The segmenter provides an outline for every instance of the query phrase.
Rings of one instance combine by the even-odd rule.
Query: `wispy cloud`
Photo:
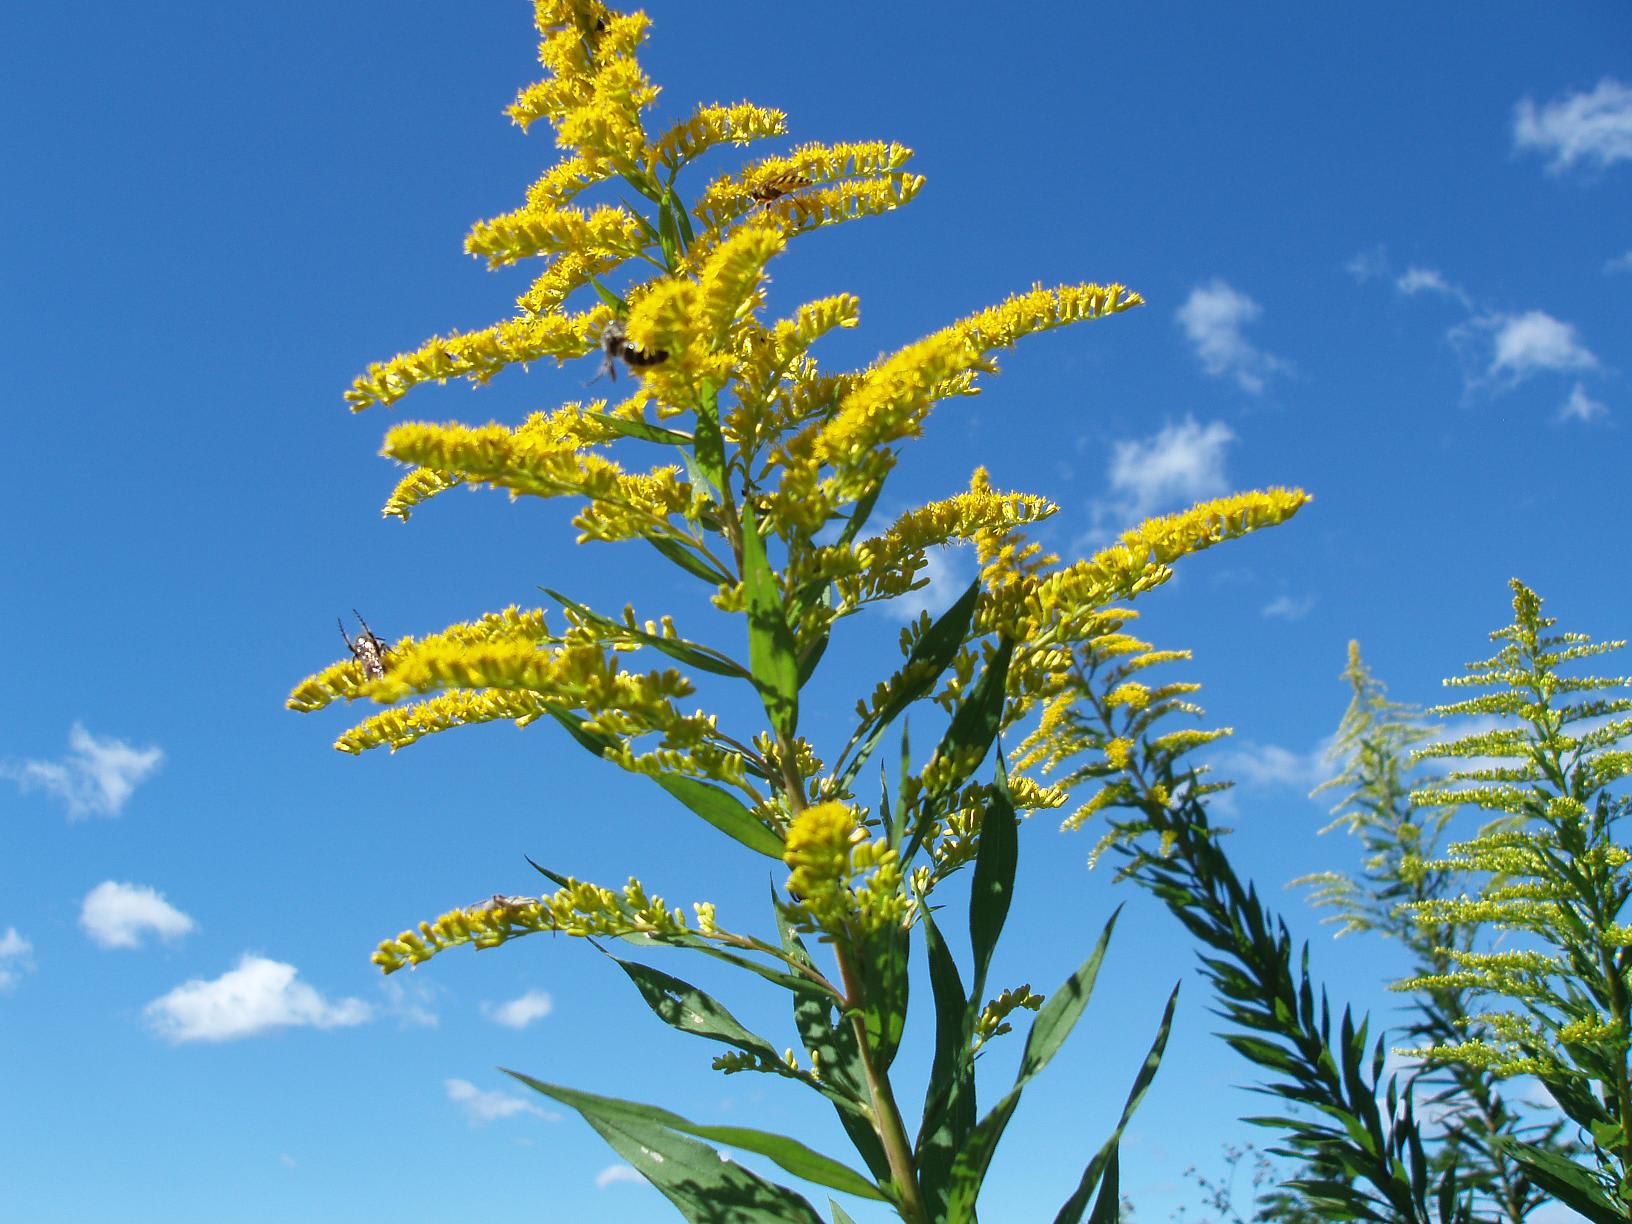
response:
[[[379,984],[386,1001],[384,1011],[397,1021],[399,1028],[434,1028],[439,1026],[439,1017],[432,1007],[439,988],[422,976],[404,982],[400,980],[403,974],[396,977],[384,979]]]
[[[1534,151],[1550,158],[1548,171],[1559,174],[1583,162],[1600,170],[1632,158],[1632,88],[1612,78],[1604,78],[1591,92],[1572,92],[1538,107],[1530,97],[1523,98],[1514,109],[1513,134],[1515,149],[1521,152]]]
[[[41,790],[62,802],[71,821],[99,815],[114,816],[120,812],[138,784],[157,769],[164,755],[158,747],[137,749],[118,739],[98,739],[76,722],[69,731],[69,754],[60,760],[0,761],[0,775],[17,783],[24,791]]]
[[[533,1022],[551,1015],[554,1006],[551,996],[543,990],[533,989],[516,998],[500,1004],[484,1004],[482,1010],[488,1018],[501,1025],[515,1029],[523,1029]]]
[[[1216,279],[1194,288],[1177,313],[1177,320],[1194,348],[1205,372],[1213,377],[1229,377],[1251,394],[1261,394],[1269,375],[1287,368],[1286,362],[1259,349],[1246,338],[1243,328],[1259,319],[1263,309],[1250,297],[1234,289],[1221,279]]]
[[[1590,397],[1581,382],[1576,382],[1564,404],[1560,408],[1555,418],[1563,422],[1574,421],[1589,423],[1607,416],[1609,412],[1608,406]]]
[[[1537,309],[1518,314],[1491,313],[1469,319],[1448,331],[1447,338],[1464,362],[1464,379],[1469,392],[1510,390],[1536,375],[1585,372],[1599,368],[1599,360],[1581,340],[1574,326]]]
[[[484,1125],[495,1121],[520,1115],[533,1115],[552,1121],[559,1120],[559,1115],[544,1109],[532,1102],[510,1093],[481,1089],[464,1079],[450,1078],[443,1082],[448,1099],[459,1107],[472,1125]]]
[[[1237,437],[1222,420],[1201,424],[1189,415],[1182,422],[1164,427],[1149,438],[1114,441],[1108,475],[1111,487],[1131,519],[1227,493],[1228,487],[1224,470],[1226,449]]]
[[[13,927],[7,927],[0,935],[0,993],[6,993],[15,988],[23,975],[33,969],[32,954],[32,944]]]
[[[633,1167],[625,1164],[609,1165],[597,1173],[594,1180],[597,1189],[605,1189],[617,1183],[643,1183],[647,1180]]]
[[[1471,300],[1464,290],[1448,281],[1441,272],[1436,269],[1412,266],[1393,280],[1397,291],[1406,296],[1416,296],[1424,294],[1434,294],[1450,298],[1471,309]]]
[[[245,1038],[283,1027],[335,1028],[360,1024],[369,1019],[373,1011],[364,1001],[350,997],[330,1003],[314,988],[298,980],[295,966],[246,953],[235,968],[215,979],[188,981],[145,1007],[147,1022],[160,1035],[175,1043],[199,1041],[216,1042]]]
[[[1345,269],[1358,284],[1363,284],[1389,275],[1388,257],[1384,247],[1379,245],[1368,250],[1356,254],[1344,265]]]
[[[1261,613],[1265,618],[1277,618],[1293,621],[1300,620],[1312,610],[1317,601],[1315,596],[1294,597],[1283,593],[1271,601],[1262,608]]]
[[[192,918],[170,905],[161,894],[149,887],[109,880],[98,885],[87,894],[82,903],[80,925],[95,943],[106,949],[138,948],[145,933],[150,933],[166,940],[176,939],[194,930],[196,925]]]
[[[1231,746],[1216,753],[1212,759],[1215,775],[1222,780],[1232,780],[1246,786],[1288,788],[1307,793],[1331,776],[1334,767],[1328,758],[1328,745],[1325,741],[1303,753],[1277,745],[1231,740]]]
[[[1606,274],[1614,274],[1632,272],[1632,248],[1628,251],[1605,262],[1602,270]]]

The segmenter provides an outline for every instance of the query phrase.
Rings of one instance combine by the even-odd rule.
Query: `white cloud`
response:
[[[287,1153],[280,1153],[279,1159],[282,1164],[291,1169],[298,1167],[296,1159]]]
[[[1471,306],[1470,298],[1461,288],[1448,282],[1438,270],[1413,266],[1393,280],[1396,290],[1406,296],[1415,296],[1426,293],[1433,293],[1452,298],[1465,306]]]
[[[164,754],[158,747],[137,749],[116,738],[98,739],[76,722],[69,731],[69,754],[60,760],[42,761],[0,762],[0,775],[17,783],[25,791],[40,789],[62,801],[72,821],[96,815],[117,816],[138,784],[158,768]]]
[[[80,924],[93,941],[103,948],[136,948],[141,945],[143,934],[149,932],[167,940],[175,939],[192,931],[196,925],[192,918],[167,903],[161,894],[149,887],[109,880],[98,885],[87,894],[82,904]]]
[[[1177,319],[1194,347],[1205,372],[1214,377],[1231,377],[1245,390],[1254,394],[1262,393],[1268,375],[1287,367],[1286,363],[1260,350],[1244,337],[1243,328],[1261,315],[1262,308],[1249,297],[1237,291],[1219,278],[1196,287],[1177,312]]]
[[[1533,310],[1520,314],[1490,314],[1468,320],[1447,332],[1448,341],[1462,354],[1467,369],[1466,380],[1470,392],[1485,386],[1507,391],[1536,374],[1588,371],[1599,367],[1598,359],[1580,340],[1574,326],[1539,310]]]
[[[1576,382],[1573,387],[1569,396],[1559,410],[1556,417],[1560,421],[1579,421],[1585,423],[1593,421],[1607,415],[1609,411],[1607,405],[1593,399],[1588,395],[1580,382]]]
[[[400,975],[394,978],[387,978],[379,983],[386,1000],[385,1011],[397,1020],[400,1028],[433,1028],[439,1026],[439,1017],[432,1007],[439,989],[423,976],[403,982]]]
[[[1380,245],[1368,251],[1358,253],[1345,264],[1345,269],[1356,282],[1362,284],[1388,275],[1388,261],[1385,249]]]
[[[1602,269],[1605,274],[1612,274],[1626,272],[1632,272],[1632,248],[1619,256],[1606,261]]]
[[[553,1011],[553,1003],[550,995],[543,990],[533,989],[516,998],[497,1005],[484,1004],[483,1009],[488,1018],[501,1025],[519,1030],[524,1028],[534,1021],[548,1016]]]
[[[643,1183],[647,1180],[633,1167],[625,1164],[616,1164],[602,1169],[595,1177],[595,1184],[598,1189],[605,1189],[617,1183]]]
[[[1250,741],[1231,741],[1232,747],[1218,752],[1212,759],[1216,780],[1232,780],[1246,786],[1287,787],[1307,793],[1331,776],[1335,768],[1327,758],[1328,744],[1323,742],[1307,752],[1298,752],[1272,744],[1257,744]]]
[[[356,1025],[370,1019],[372,1009],[362,1000],[349,998],[330,1003],[309,985],[298,981],[295,966],[246,953],[234,969],[213,980],[190,980],[147,1005],[144,1014],[155,1031],[173,1042],[226,1041],[257,1035],[279,1027],[305,1026],[327,1028]]]
[[[1597,365],[1596,357],[1579,342],[1573,326],[1538,310],[1531,310],[1522,315],[1505,316],[1496,321],[1490,370],[1493,375],[1507,373],[1517,380],[1536,372],[1590,369]]]
[[[1128,519],[1135,519],[1228,492],[1224,470],[1225,450],[1237,438],[1225,423],[1216,420],[1204,426],[1188,415],[1182,423],[1165,427],[1156,434],[1142,440],[1120,440],[1113,444],[1109,473],[1111,488],[1118,496]]]
[[[32,970],[32,944],[13,927],[7,927],[0,935],[0,993],[8,992],[16,987],[23,974]]]
[[[1281,618],[1291,621],[1300,620],[1312,610],[1316,602],[1315,596],[1295,597],[1283,593],[1262,608],[1261,613],[1266,618]]]
[[[1571,93],[1538,108],[1528,96],[1515,106],[1513,130],[1515,148],[1520,151],[1534,150],[1550,157],[1549,172],[1560,173],[1583,161],[1601,169],[1632,159],[1632,88],[1606,77],[1592,91]]]
[[[466,1080],[452,1078],[445,1080],[445,1089],[449,1100],[460,1106],[472,1125],[480,1125],[523,1114],[535,1115],[551,1121],[558,1120],[559,1116],[543,1109],[534,1103],[504,1092],[483,1090]]]

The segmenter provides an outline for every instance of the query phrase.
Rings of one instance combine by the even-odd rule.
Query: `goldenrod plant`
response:
[[[742,971],[745,982],[787,993],[796,1045],[751,1033],[712,995],[639,959],[615,958],[651,1010],[668,1025],[725,1046],[718,1069],[772,1075],[828,1101],[857,1152],[859,1169],[779,1134],[695,1123],[667,1110],[517,1077],[576,1110],[690,1220],[821,1220],[804,1196],[719,1156],[712,1143],[768,1159],[804,1183],[885,1203],[907,1222],[971,1221],[989,1162],[1026,1085],[1047,1065],[1085,1009],[1113,924],[1066,983],[1044,996],[1025,984],[990,990],[987,972],[1012,902],[1021,815],[1065,803],[1064,791],[1003,769],[1002,733],[1061,716],[1061,677],[1082,653],[1125,642],[1126,602],[1164,583],[1184,556],[1288,519],[1308,498],[1296,489],[1243,493],[1138,525],[1092,557],[1063,564],[1027,533],[1058,509],[1036,494],[998,490],[978,467],[964,488],[877,525],[872,517],[900,453],[943,400],[977,394],[1000,353],[1031,333],[1120,314],[1142,301],[1119,284],[1037,285],[854,370],[826,370],[813,351],[826,332],[858,326],[859,302],[840,293],[767,320],[766,266],[802,234],[902,208],[924,186],[905,147],[885,141],[797,145],[692,185],[687,172],[709,151],[787,136],[781,112],[748,104],[704,105],[660,134],[646,127],[657,91],[637,58],[651,22],[591,0],[538,0],[544,80],[521,91],[509,112],[521,127],[547,120],[562,154],[516,209],[472,228],[466,248],[495,266],[535,260],[542,270],[503,323],[439,337],[368,369],[345,395],[354,411],[392,404],[423,383],[487,379],[545,359],[566,365],[577,385],[598,369],[625,397],[569,402],[513,425],[401,424],[386,433],[384,454],[409,467],[384,509],[402,519],[460,484],[575,500],[579,542],[643,546],[710,594],[713,624],[597,611],[561,592],[550,610],[506,609],[377,650],[378,669],[346,657],[297,685],[289,704],[302,712],[360,698],[387,707],[340,735],[339,750],[399,749],[435,732],[496,720],[533,724],[657,785],[653,802],[677,802],[729,840],[745,872],[767,857],[786,869],[765,931],[702,901],[675,907],[636,880],[610,888],[541,868],[554,887],[540,896],[496,895],[385,939],[373,959],[388,974],[459,946],[490,947],[545,930],[642,949],[685,948]],[[921,616],[900,634],[901,666],[863,692],[847,742],[821,745],[801,736],[801,704],[818,667],[832,667],[854,614],[919,588],[931,549],[972,543],[981,573],[938,617]],[[1160,1061],[1174,1007],[1171,999],[1118,1122],[1060,1209],[1059,1222],[1114,1217],[1118,1140]],[[932,1067],[915,1117],[891,1074],[906,1019],[911,945],[923,940],[935,1017]],[[983,1114],[977,1107],[977,1054],[1031,1013],[1018,1073]],[[698,683],[738,688],[756,697],[753,719],[692,708]],[[967,945],[956,955],[943,885],[968,867]],[[1130,682],[1114,695],[1120,709],[1159,711],[1171,696]],[[941,731],[924,757],[904,734],[909,707]],[[901,743],[875,790],[862,771],[897,727]],[[1130,670],[1164,656],[1132,650]]]
[[[1155,651],[1146,643],[1117,632],[1080,644],[1070,664],[1055,674],[1048,705],[1038,726],[1015,751],[1015,770],[1032,768],[1066,788],[1089,786],[1092,792],[1073,819],[1101,813],[1109,826],[1093,853],[1113,853],[1124,861],[1119,873],[1153,892],[1202,944],[1201,967],[1216,993],[1216,1009],[1233,1027],[1223,1037],[1235,1051],[1273,1077],[1258,1089],[1280,1101],[1285,1111],[1245,1119],[1278,1132],[1280,1145],[1268,1151],[1301,1166],[1273,1207],[1279,1219],[1349,1219],[1444,1224],[1474,1221],[1471,1191],[1454,1162],[1438,1162],[1417,1118],[1410,1087],[1383,1072],[1389,1046],[1345,1008],[1335,1028],[1328,996],[1311,979],[1307,944],[1298,956],[1287,925],[1265,907],[1253,886],[1239,877],[1207,812],[1207,799],[1229,783],[1209,781],[1207,768],[1186,763],[1189,752],[1229,732],[1222,729],[1163,730],[1171,716],[1200,713],[1189,698],[1199,686],[1183,681],[1154,685],[1143,678],[1147,663],[1186,659],[1185,651]]]
[[[1293,882],[1311,885],[1314,904],[1330,909],[1340,934],[1373,933],[1397,941],[1409,954],[1413,977],[1423,984],[1408,995],[1413,1017],[1404,1025],[1404,1040],[1435,1047],[1460,1042],[1478,1030],[1472,989],[1452,977],[1453,955],[1471,952],[1490,931],[1480,920],[1452,923],[1419,916],[1425,904],[1446,900],[1467,883],[1460,873],[1438,865],[1450,821],[1461,809],[1451,802],[1419,807],[1412,792],[1430,782],[1424,764],[1412,753],[1435,739],[1434,718],[1420,708],[1392,700],[1362,659],[1358,643],[1351,643],[1344,675],[1352,697],[1328,752],[1339,771],[1313,793],[1338,792],[1329,829],[1342,827],[1361,843],[1363,857],[1358,873],[1324,872]],[[1550,1198],[1504,1146],[1515,1138],[1561,1153],[1567,1150],[1558,1139],[1564,1123],[1546,1111],[1516,1107],[1490,1067],[1459,1060],[1426,1066],[1413,1080],[1436,1139],[1443,1143],[1441,1161],[1458,1163],[1481,1217],[1518,1224]],[[1514,828],[1516,817],[1504,813],[1481,829],[1481,837]]]
[[[1623,780],[1632,772],[1632,698],[1616,694],[1632,684],[1628,677],[1582,674],[1576,665],[1622,648],[1625,641],[1595,642],[1583,632],[1552,632],[1557,618],[1542,616],[1540,596],[1516,579],[1511,582],[1513,621],[1490,635],[1500,649],[1444,682],[1449,687],[1488,691],[1432,708],[1441,717],[1479,720],[1472,732],[1412,751],[1414,761],[1449,761],[1455,767],[1411,792],[1410,802],[1425,812],[1468,805],[1491,817],[1481,833],[1432,855],[1426,848],[1401,863],[1404,883],[1449,874],[1465,891],[1407,900],[1402,911],[1427,933],[1481,928],[1503,932],[1501,946],[1475,946],[1467,939],[1447,938],[1435,950],[1447,963],[1428,967],[1397,986],[1418,993],[1467,992],[1470,1012],[1457,1033],[1430,1034],[1430,1042],[1407,1052],[1436,1064],[1506,1078],[1533,1075],[1578,1133],[1587,1159],[1575,1161],[1552,1145],[1501,1137],[1498,1146],[1550,1195],[1592,1221],[1632,1220],[1632,1069],[1628,1065],[1632,1004],[1632,925],[1624,912],[1632,892],[1632,849],[1618,839],[1619,825],[1632,808]]]

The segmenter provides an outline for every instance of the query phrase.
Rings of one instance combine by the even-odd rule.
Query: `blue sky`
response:
[[[285,712],[290,684],[337,657],[336,617],[358,607],[383,636],[422,632],[558,588],[603,608],[660,608],[678,589],[643,559],[573,548],[562,508],[447,497],[405,526],[377,515],[395,474],[375,453],[387,414],[348,415],[338,393],[362,366],[443,330],[499,319],[519,286],[461,255],[467,224],[509,209],[555,154],[544,131],[524,139],[499,110],[537,70],[525,4],[320,4],[8,7],[1,19],[0,394],[9,433],[0,629],[12,649],[0,733],[0,1214],[26,1221],[433,1221],[539,1210],[586,1219],[665,1218],[587,1127],[519,1096],[495,1066],[668,1105],[692,1117],[792,1129],[835,1151],[836,1129],[769,1085],[708,1070],[712,1050],[661,1028],[590,948],[541,937],[381,980],[366,959],[378,938],[483,895],[537,890],[522,855],[610,884],[633,872],[666,895],[758,921],[764,868],[542,727],[480,729],[357,761],[328,749],[340,721]],[[777,6],[654,2],[646,67],[663,86],[659,127],[700,101],[749,99],[788,111],[794,140],[892,137],[913,147],[929,186],[900,214],[804,239],[774,268],[773,306],[849,289],[862,298],[863,326],[825,349],[827,361],[859,363],[1036,281],[1121,280],[1148,298],[1145,310],[1027,342],[980,399],[944,405],[889,492],[901,505],[963,488],[973,465],[1062,504],[1050,542],[1079,550],[1139,517],[1237,488],[1298,483],[1318,499],[1291,526],[1197,558],[1142,606],[1148,636],[1193,651],[1211,721],[1237,728],[1218,765],[1241,782],[1228,808],[1239,862],[1281,903],[1339,997],[1386,1011],[1390,951],[1354,938],[1332,945],[1284,880],[1355,858],[1306,795],[1347,698],[1338,676],[1351,637],[1398,698],[1423,702],[1508,619],[1506,579],[1520,575],[1572,629],[1632,636],[1626,491],[1632,415],[1632,11],[1615,3],[1474,9],[1400,4],[1320,12],[1301,6]],[[1257,1101],[1236,1088],[1252,1077],[1216,1040],[1188,945],[1164,910],[1084,865],[1092,834],[1062,835],[1043,817],[1024,830],[1021,894],[997,977],[1047,988],[1067,974],[1116,904],[1128,903],[1094,1003],[1071,1045],[1026,1098],[987,1187],[989,1219],[1049,1218],[1111,1123],[1172,982],[1187,980],[1174,1046],[1124,1148],[1124,1184],[1149,1220],[1163,1219]],[[392,419],[506,419],[577,396],[588,371],[571,368],[417,393]],[[895,636],[880,616],[831,669],[832,734]],[[781,1011],[672,960],[779,1041]],[[951,554],[924,598],[940,602],[972,563]]]

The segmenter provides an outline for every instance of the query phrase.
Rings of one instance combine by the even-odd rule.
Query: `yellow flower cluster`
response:
[[[910,915],[912,903],[905,894],[898,855],[882,838],[870,842],[852,807],[840,801],[827,801],[809,806],[794,817],[787,834],[784,861],[791,871],[787,889],[794,899],[804,929],[819,930],[834,938],[859,940],[886,927],[902,925]]]
[[[620,893],[572,878],[552,895],[543,897],[498,896],[449,912],[382,942],[370,959],[387,974],[425,962],[442,951],[469,943],[479,949],[496,946],[514,937],[545,931],[580,937],[644,935],[659,939],[688,933],[709,937],[715,935],[712,905],[696,904],[700,928],[692,933],[680,908],[669,910],[661,897],[649,897],[638,880],[632,877]]]

